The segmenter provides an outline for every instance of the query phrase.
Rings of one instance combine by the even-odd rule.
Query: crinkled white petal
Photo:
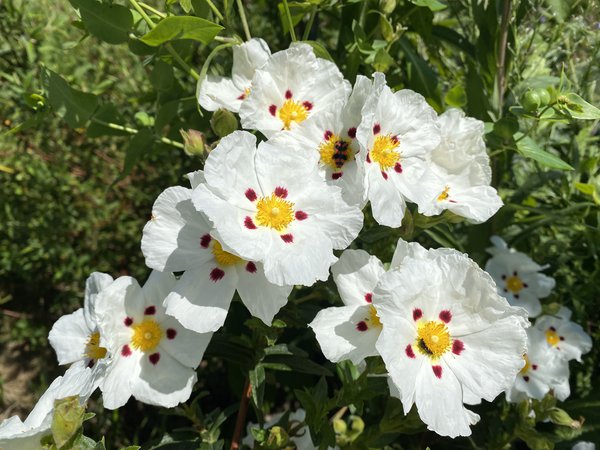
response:
[[[267,44],[263,39],[257,38],[253,38],[248,41],[233,47],[233,55],[232,78],[234,83],[238,88],[243,87],[250,87],[252,79],[256,70],[262,67],[268,60],[271,55],[271,52]]]
[[[72,363],[81,359],[84,357],[86,344],[94,330],[89,328],[84,318],[84,311],[82,307],[73,313],[63,316],[56,321],[50,331],[48,338],[57,355],[58,362],[60,365]]]
[[[231,78],[213,75],[209,75],[201,82],[197,96],[198,102],[206,111],[215,111],[221,108],[237,113],[239,111],[243,101],[245,92],[244,88],[238,88]]]
[[[375,256],[369,254],[363,250],[349,250],[344,251],[337,262],[330,269],[339,292],[341,298],[345,305],[355,305],[360,306],[364,305],[370,301],[374,290],[381,277],[385,272],[382,262]]]

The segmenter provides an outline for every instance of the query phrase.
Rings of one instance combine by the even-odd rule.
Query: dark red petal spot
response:
[[[410,344],[406,346],[405,351],[406,355],[410,358],[414,359],[415,358],[415,354],[413,350],[411,345]]]
[[[255,191],[251,188],[249,188],[245,191],[245,195],[248,200],[252,202],[256,200],[257,199],[257,195]]]
[[[506,275],[502,275],[501,278],[503,280],[505,280],[507,278]]]
[[[131,356],[132,352],[130,348],[127,344],[123,346],[121,350],[121,355],[125,357]]]
[[[550,330],[553,332],[557,331],[555,330],[557,329],[553,326],[550,326],[549,329]]]
[[[520,295],[519,297],[519,294],[514,294],[514,298],[517,299],[519,299]]]
[[[529,382],[529,378],[530,380],[529,376],[524,376],[523,378],[525,382]]]
[[[129,317],[126,317],[124,320],[124,325],[128,327],[132,325],[133,323],[133,318]]]
[[[217,282],[218,281],[224,277],[225,273],[224,271],[218,268],[214,268],[210,273],[210,278],[213,282]]]
[[[293,243],[293,235],[291,234],[284,234],[280,236],[282,240],[286,243]]]
[[[257,228],[253,221],[251,217],[247,216],[246,216],[244,220],[244,226],[249,229],[253,230]]]
[[[285,97],[286,99],[290,99],[294,96],[293,95],[292,91],[288,89],[288,91],[287,89],[285,93]]]
[[[88,368],[93,368],[94,364],[95,366],[95,362],[93,359],[89,361],[87,365]]]
[[[304,103],[303,101],[303,105],[309,112],[313,107],[313,106],[311,102],[307,101],[305,101]]]
[[[378,134],[381,130],[381,128],[379,124],[375,124],[373,127],[373,134]]]
[[[257,268],[254,262],[248,262],[245,267],[246,271],[250,273],[255,273],[257,270]]]
[[[206,234],[202,236],[200,240],[200,244],[202,248],[207,248],[209,245],[212,239],[210,235],[208,234]]]
[[[506,294],[508,291],[505,287],[503,290]]]
[[[443,322],[448,323],[451,321],[452,317],[452,315],[450,311],[448,310],[444,310],[440,312],[439,317]]]
[[[516,272],[515,270],[513,273],[513,276],[517,276],[518,274],[517,270]]]
[[[532,368],[533,370],[537,370],[538,366],[537,364],[532,364]]]
[[[329,130],[326,130],[324,134],[324,140],[327,141],[330,139],[333,133]]]
[[[303,211],[296,211],[295,214],[295,218],[300,221],[304,220],[308,218],[308,214]]]
[[[523,288],[528,288],[528,284],[524,283],[523,284]]]
[[[386,172],[382,171],[381,172],[381,173],[384,179],[387,180],[388,178],[388,174]]]
[[[172,328],[168,328],[166,332],[167,338],[171,340],[175,338],[177,334],[177,332],[176,330]]]
[[[367,331],[368,330],[368,326],[365,321],[361,321],[357,323],[356,328],[358,331],[363,332]]]
[[[564,341],[565,340],[564,336],[559,336],[560,341]]]
[[[368,303],[372,303],[372,299],[373,295],[372,293],[366,293],[364,297],[366,302]]]
[[[371,153],[367,153],[366,157],[366,161],[367,163],[371,163],[370,154]]]
[[[275,188],[274,194],[278,197],[285,199],[287,197],[288,193],[287,189],[279,186]]]
[[[144,315],[154,315],[156,312],[156,307],[154,306],[148,306],[144,311]]]
[[[272,116],[275,116],[276,114],[277,109],[276,105],[273,104],[269,106],[269,111]]]
[[[344,172],[335,172],[334,174],[333,172],[331,176],[333,180],[336,180],[342,177],[343,173]]]
[[[348,129],[348,136],[353,139],[356,137],[356,127],[352,127]]]
[[[457,355],[460,355],[461,353],[464,349],[464,345],[462,341],[456,339],[453,341],[452,348],[452,352]]]
[[[400,163],[396,163],[394,167],[395,172],[400,173],[404,172],[403,171],[402,165]]]
[[[155,365],[159,362],[160,358],[160,353],[154,353],[150,355],[149,354],[149,359],[152,364]]]
[[[416,321],[420,319],[423,315],[423,313],[421,309],[417,308],[416,307],[413,311],[413,320]]]
[[[247,94],[243,93],[236,98],[239,100],[244,100],[246,96],[246,95]]]
[[[439,379],[441,379],[442,375],[442,367],[438,365],[434,365],[436,366],[432,366],[432,370],[433,370],[435,376]]]
[[[393,136],[392,138],[391,136],[391,140],[394,144],[398,144],[399,142],[399,140],[397,136]]]

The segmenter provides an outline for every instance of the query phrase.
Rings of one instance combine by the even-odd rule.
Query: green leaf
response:
[[[444,9],[447,8],[447,5],[437,0],[409,0],[415,5],[429,8],[432,11],[439,11]]]
[[[465,90],[462,85],[455,85],[446,93],[444,97],[444,101],[448,106],[455,107],[464,107],[467,103],[467,98]]]
[[[79,396],[72,396],[55,401],[54,406],[54,410],[51,427],[52,434],[55,444],[59,448],[65,445],[78,431],[81,427],[85,411],[85,407],[81,406],[79,402]]]
[[[138,132],[131,140],[127,149],[123,169],[119,177],[120,180],[129,175],[135,166],[139,161],[143,155],[148,153],[152,148],[154,141],[154,134],[149,130],[145,129]]]
[[[517,151],[522,155],[528,158],[535,160],[541,164],[548,167],[563,170],[574,170],[573,167],[558,157],[542,149],[534,140],[527,136],[523,137],[522,133],[519,132],[514,135],[515,140],[518,140],[516,144],[517,146]]]
[[[60,76],[49,69],[45,68],[42,74],[44,85],[48,93],[48,100],[53,109],[73,128],[84,126],[97,108],[98,100],[95,95],[76,90],[70,87],[66,81]]]
[[[129,134],[128,132],[110,127],[94,121],[93,119],[97,119],[100,121],[108,123],[112,123],[123,126],[124,122],[117,109],[113,104],[108,104],[100,107],[94,115],[90,124],[87,130],[87,137],[97,137],[106,135],[119,136],[124,136]]]
[[[402,37],[398,42],[399,45],[406,57],[409,86],[426,97],[428,99],[436,101],[439,97],[438,89],[439,87],[438,77],[426,60],[419,55],[411,42],[406,37]]]
[[[223,28],[222,26],[201,18],[190,16],[170,16],[159,22],[156,27],[139,39],[146,44],[152,46],[158,46],[166,42],[177,39],[191,39],[208,45]]]
[[[302,373],[317,375],[331,376],[332,375],[331,371],[307,358],[301,357],[297,355],[270,355],[265,358],[263,362],[265,367],[275,370],[295,371]]]
[[[263,402],[265,389],[265,368],[259,363],[254,369],[249,372],[249,378],[251,387],[252,397],[254,404],[258,410],[261,410]]]
[[[578,95],[574,93],[570,93],[559,96],[557,100],[558,107],[564,112],[566,111],[572,117],[576,119],[583,119],[596,120],[600,119],[600,109],[599,109],[586,101]]]
[[[121,44],[129,39],[129,33],[134,23],[131,11],[127,8],[121,5],[104,3],[94,0],[70,0],[71,4],[80,11],[81,17],[87,31],[94,36],[110,44]]]

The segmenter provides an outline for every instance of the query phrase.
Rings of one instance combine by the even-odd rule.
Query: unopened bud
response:
[[[567,426],[573,429],[578,429],[582,427],[582,421],[571,418],[569,414],[565,411],[559,408],[553,408],[550,412],[550,419],[553,423],[558,425]]]
[[[220,109],[214,112],[210,120],[211,127],[217,136],[224,137],[230,134],[234,131],[238,129],[238,123],[236,118],[234,114],[226,109]]]
[[[187,132],[182,129],[180,131],[182,137],[184,141],[184,151],[187,155],[191,156],[196,155],[200,155],[204,153],[206,149],[205,144],[204,134],[196,130],[190,129]]]
[[[380,10],[385,14],[389,14],[393,12],[396,7],[397,2],[395,1],[397,0],[380,0],[379,4],[380,6]]]
[[[269,431],[268,436],[264,445],[266,448],[273,449],[279,449],[285,447],[289,441],[289,437],[286,431],[282,427],[278,426],[273,426]]]
[[[333,422],[333,427],[336,434],[340,434],[345,433],[347,429],[347,425],[345,421],[342,419],[334,419]]]

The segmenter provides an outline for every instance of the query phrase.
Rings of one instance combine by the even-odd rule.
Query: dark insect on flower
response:
[[[348,159],[348,142],[343,140],[338,140],[335,144],[334,148],[335,150],[332,158],[337,168],[342,168],[345,163]]]

